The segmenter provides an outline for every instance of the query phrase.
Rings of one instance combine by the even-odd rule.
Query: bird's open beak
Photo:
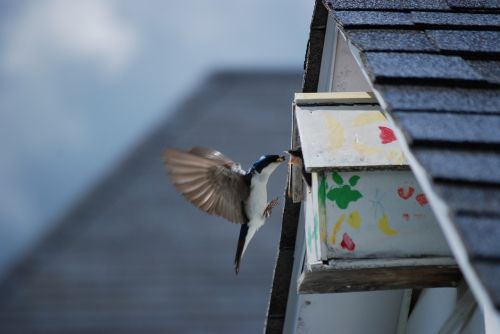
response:
[[[292,165],[296,165],[300,163],[300,158],[294,156],[290,156],[289,164]]]
[[[290,158],[289,159],[288,164],[291,165],[295,165],[300,163],[300,158],[297,157],[289,153],[291,152],[288,151],[283,151],[288,154]]]

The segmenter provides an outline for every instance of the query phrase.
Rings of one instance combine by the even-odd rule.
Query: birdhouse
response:
[[[310,293],[388,289],[454,285],[460,276],[446,241],[423,192],[408,165],[402,150],[391,127],[373,98],[368,93],[328,93],[324,94],[295,94],[295,119],[300,139],[306,171],[312,173],[312,187],[304,190],[306,257],[299,283],[299,292]]]

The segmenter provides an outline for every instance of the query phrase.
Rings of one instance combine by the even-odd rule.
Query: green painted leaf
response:
[[[335,183],[339,185],[342,185],[344,182],[343,178],[338,173],[334,171],[333,173],[332,171],[332,178]]]
[[[332,188],[326,195],[327,198],[331,201],[335,201],[336,197],[337,190],[340,188]]]
[[[353,175],[349,180],[349,184],[354,187],[355,185],[356,187],[356,185],[360,178],[361,177],[357,175]]]
[[[361,193],[359,191],[355,190],[354,190],[350,193],[352,194],[350,200],[352,202],[356,201],[363,197]]]
[[[349,185],[345,185],[338,188],[334,188],[329,191],[326,196],[330,200],[335,202],[337,206],[341,209],[347,209],[349,203],[354,202],[362,198],[362,194],[356,190],[352,190]]]

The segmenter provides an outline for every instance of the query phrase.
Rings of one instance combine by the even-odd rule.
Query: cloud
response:
[[[7,33],[3,59],[3,66],[11,72],[21,73],[50,69],[60,63],[89,62],[97,66],[102,70],[108,73],[115,73],[121,71],[129,64],[138,48],[138,34],[131,24],[119,16],[114,2],[110,0],[44,0],[31,2],[26,4],[19,16],[12,20],[6,31]]]

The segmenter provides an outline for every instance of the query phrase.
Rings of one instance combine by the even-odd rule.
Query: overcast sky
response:
[[[168,114],[214,68],[266,67],[299,69],[303,63],[313,0],[236,1],[220,0],[165,1],[155,0],[4,0],[0,6],[0,153],[0,271],[45,231],[107,172],[111,170],[139,139]]]

